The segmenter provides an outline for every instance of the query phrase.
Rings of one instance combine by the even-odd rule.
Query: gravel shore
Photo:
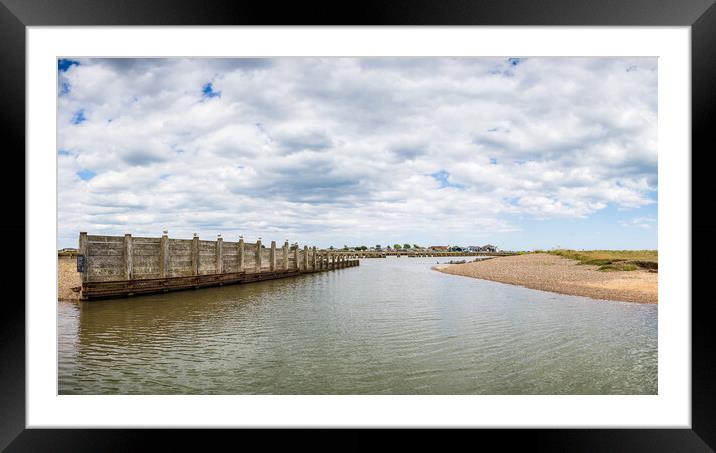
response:
[[[59,257],[57,271],[58,269],[58,300],[79,300],[79,292],[72,291],[72,287],[77,287],[81,285],[80,274],[76,270],[76,259],[73,257]]]
[[[657,304],[658,300],[658,274],[644,270],[603,272],[596,270],[598,266],[581,265],[576,261],[549,254],[524,254],[461,264],[433,266],[433,269],[445,273],[489,280],[504,283],[513,284],[535,289],[570,295],[584,296],[599,299]]]

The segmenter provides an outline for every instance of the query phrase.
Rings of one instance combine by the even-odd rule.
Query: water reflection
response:
[[[390,259],[362,260],[360,267],[267,282],[87,303],[59,303],[59,393],[110,394],[578,394],[657,393],[657,307],[565,296],[430,271],[436,259]]]

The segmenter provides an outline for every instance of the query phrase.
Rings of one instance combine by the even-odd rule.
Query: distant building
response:
[[[498,251],[497,247],[493,245],[489,244],[482,246],[469,246],[464,248],[465,251],[474,252],[488,252],[493,253]]]

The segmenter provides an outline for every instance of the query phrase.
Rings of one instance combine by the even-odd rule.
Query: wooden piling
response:
[[[288,249],[289,245],[288,240],[286,240],[282,248],[283,256],[283,269],[288,271],[289,267]]]
[[[216,273],[220,274],[223,273],[223,237],[218,237],[216,243],[216,258],[215,267]]]
[[[169,244],[167,232],[165,231],[162,236],[160,240],[160,278],[168,277],[169,273]]]
[[[192,275],[197,276],[199,275],[199,238],[196,234],[192,240],[191,253]]]
[[[79,237],[79,246],[78,253],[84,257],[84,268],[82,273],[81,271],[81,280],[83,284],[88,281],[89,258],[88,255],[88,240],[86,232],[80,232]]]
[[[123,256],[124,262],[125,276],[126,280],[131,280],[132,278],[133,257],[132,244],[132,238],[131,234],[125,234],[124,239],[124,252]]]
[[[238,243],[237,260],[238,272],[244,272],[245,270],[244,257],[244,239],[242,238],[241,237]]]

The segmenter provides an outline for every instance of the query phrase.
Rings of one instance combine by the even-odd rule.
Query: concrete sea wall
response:
[[[196,236],[191,239],[169,239],[167,232],[159,238],[146,237],[90,235],[82,231],[79,236],[78,265],[82,284],[81,299],[122,296],[264,280],[357,266],[359,261],[344,253],[318,250],[314,247],[291,245],[286,241],[279,248],[273,240],[268,247],[263,245],[260,239],[254,243],[247,243],[241,238],[238,242],[225,241],[219,236],[215,241],[203,240]]]

